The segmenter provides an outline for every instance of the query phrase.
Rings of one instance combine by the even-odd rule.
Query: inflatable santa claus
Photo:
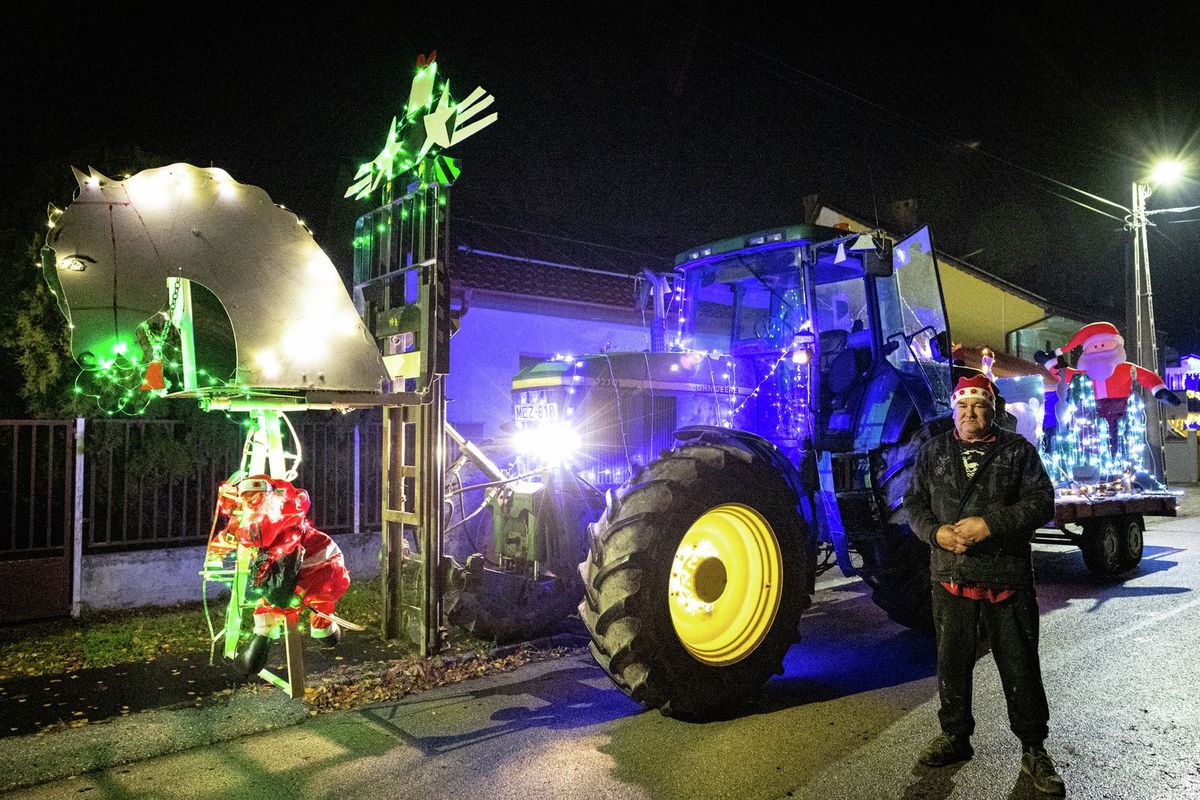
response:
[[[305,607],[311,611],[309,626],[312,637],[328,648],[335,646],[340,638],[340,628],[333,615],[335,603],[349,587],[349,576],[340,550],[329,536],[313,527],[306,517],[311,504],[307,492],[296,488],[288,481],[255,474],[221,486],[219,493],[221,511],[228,516],[228,524],[209,544],[209,557],[219,558],[239,545],[254,549],[247,598],[256,598],[253,638],[237,655],[235,663],[248,674],[258,673],[266,664],[272,639],[289,615],[298,615]]]
[[[1118,422],[1125,414],[1128,399],[1135,381],[1150,391],[1158,401],[1174,405],[1181,405],[1181,399],[1167,388],[1162,378],[1155,373],[1128,361],[1123,338],[1115,326],[1106,322],[1097,322],[1082,327],[1067,344],[1051,353],[1038,352],[1034,358],[1050,371],[1055,378],[1059,378],[1059,369],[1065,365],[1063,355],[1078,347],[1084,348],[1075,368],[1067,367],[1062,377],[1068,384],[1075,375],[1086,374],[1093,384],[1096,401],[1097,414],[1105,419],[1109,427],[1110,450],[1116,452],[1118,445]]]

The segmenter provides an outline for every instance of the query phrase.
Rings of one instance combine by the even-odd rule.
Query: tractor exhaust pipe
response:
[[[643,275],[651,288],[654,312],[651,328],[651,352],[661,352],[665,350],[666,311],[666,295],[670,291],[665,277],[647,269],[643,269]]]

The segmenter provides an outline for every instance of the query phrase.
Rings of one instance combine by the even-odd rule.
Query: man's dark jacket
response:
[[[991,444],[973,479],[968,480],[961,455],[961,446],[952,429],[929,440],[920,449],[913,476],[903,501],[912,532],[931,546],[931,576],[934,582],[965,582],[1011,588],[1032,586],[1033,578],[1030,543],[1036,529],[1054,516],[1054,491],[1036,449],[1021,435],[993,426],[997,439]],[[973,516],[981,516],[992,534],[960,555],[944,549],[936,543],[937,528]]]

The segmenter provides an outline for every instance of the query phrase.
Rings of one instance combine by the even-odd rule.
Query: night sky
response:
[[[115,12],[116,6],[58,4],[0,32],[5,119],[0,158],[7,189],[2,235],[39,223],[46,201],[67,202],[73,187],[68,165],[122,171],[134,146],[156,162],[222,166],[241,182],[256,184],[306,219],[334,261],[348,262],[354,218],[369,206],[341,199],[357,164],[374,156],[407,95],[417,55],[437,49],[440,70],[460,99],[478,84],[495,95],[500,122],[456,149],[465,169],[452,197],[455,216],[642,252],[659,263],[690,245],[801,219],[803,198],[816,193],[827,204],[888,225],[890,203],[915,199],[915,221],[932,224],[939,248],[1060,304],[1098,315],[1123,312],[1125,242],[1121,222],[1078,207],[1052,191],[1123,217],[1125,213],[1055,184],[1050,178],[1129,206],[1131,183],[1157,155],[1193,155],[1200,126],[1200,67],[1195,40],[1200,14],[1193,5],[1160,5],[1140,16],[1017,14],[1010,5],[961,6],[948,15],[897,19],[806,3],[786,17],[742,4],[695,3],[622,10],[596,3],[545,4],[540,11],[500,4],[416,4],[336,4],[336,11],[227,14],[203,5]],[[1160,225],[1150,238],[1156,312],[1169,344],[1185,352],[1200,349],[1195,323],[1198,223]],[[1192,181],[1151,197],[1151,209],[1200,203],[1200,156]]]

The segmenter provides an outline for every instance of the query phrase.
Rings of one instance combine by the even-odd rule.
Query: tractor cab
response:
[[[757,403],[751,429],[788,449],[809,438],[819,450],[868,449],[878,442],[881,426],[889,408],[876,408],[884,396],[890,401],[897,385],[905,385],[922,421],[949,410],[950,372],[948,327],[928,229],[922,230],[893,247],[870,236],[817,226],[795,226],[701,246],[679,255],[676,262],[683,279],[684,311],[676,348],[724,352],[752,365]],[[891,374],[875,392],[879,371]],[[866,414],[866,437],[860,420]]]

